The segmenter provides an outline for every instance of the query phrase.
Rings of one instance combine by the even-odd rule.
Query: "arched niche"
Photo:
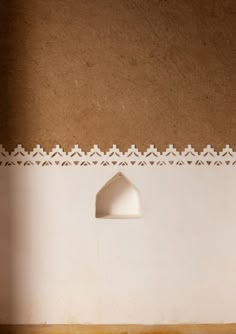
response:
[[[141,214],[140,195],[138,190],[122,173],[118,173],[106,183],[96,195],[96,218],[125,219],[134,218],[138,218]]]

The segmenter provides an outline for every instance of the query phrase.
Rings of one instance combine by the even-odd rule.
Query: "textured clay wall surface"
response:
[[[97,1],[77,0],[0,0],[0,142],[10,149],[20,142],[29,150],[38,143],[48,149],[57,143],[67,150],[76,143],[86,150],[96,143],[104,150],[116,143],[122,150],[134,143],[142,150],[152,143],[162,150],[171,142],[180,150],[190,143],[200,150],[207,144],[211,144],[217,149],[221,149],[226,143],[236,148],[235,73],[235,0],[225,0],[101,0]]]

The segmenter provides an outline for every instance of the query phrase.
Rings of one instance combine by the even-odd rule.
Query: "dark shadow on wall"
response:
[[[22,54],[24,34],[23,27],[18,19],[22,14],[24,10],[23,1],[13,0],[1,0],[0,3],[0,142],[7,150],[12,149],[15,144],[15,138],[18,126],[14,120],[16,113],[20,112],[19,106],[21,105],[21,95],[22,89],[19,89],[23,75],[22,64],[24,62]],[[17,275],[12,276],[13,255],[13,242],[11,224],[11,210],[12,203],[11,198],[11,194],[14,189],[14,185],[10,175],[12,170],[4,167],[0,169],[0,265],[0,324],[9,324],[14,317],[14,296],[13,287],[14,283],[17,279]]]
[[[11,233],[10,210],[10,173],[9,169],[1,168],[0,171],[0,324],[6,324],[10,323],[12,316],[13,307],[12,302],[13,301],[12,297],[12,285],[11,281],[12,279],[11,275],[12,257]]]
[[[22,85],[23,79],[25,77],[24,66],[24,29],[25,25],[21,24],[24,19],[24,1],[10,0],[1,0],[0,3],[0,143],[4,145],[7,149],[11,149],[16,145],[15,138],[18,132],[19,124],[14,120],[17,113],[21,112],[22,93],[24,89]]]

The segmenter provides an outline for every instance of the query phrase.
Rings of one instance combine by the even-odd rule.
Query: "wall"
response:
[[[151,168],[151,161],[145,166],[112,166],[112,157],[108,166],[87,167],[81,164],[68,167],[56,166],[57,157],[48,157],[37,167],[38,156],[28,158],[17,147],[8,162],[8,153],[0,146],[0,301],[0,323],[113,323],[235,322],[235,209],[233,205],[235,197],[235,158],[227,168],[228,157],[211,152],[205,157],[203,152],[195,157],[193,152],[184,158],[184,166],[171,165],[171,161],[161,167],[162,161]],[[0,143],[10,151],[19,143],[29,151],[38,144],[48,150],[58,143],[68,152],[77,143],[87,152],[96,143],[105,151],[116,143],[124,152],[133,143],[143,151],[152,143],[161,151],[172,143],[181,151],[190,143],[200,152],[209,143],[219,152],[227,143],[235,150],[236,144],[234,35],[235,37],[235,1],[227,0],[148,0],[93,1],[77,0],[0,0]],[[123,171],[140,190],[143,202],[143,218],[136,220],[123,221],[96,220],[94,203],[97,190],[118,171]],[[192,153],[195,158],[193,166],[187,166]],[[176,153],[172,149],[170,161]],[[33,162],[33,167],[23,166]],[[208,167],[208,157],[212,162]],[[198,166],[203,161],[204,166]]]
[[[160,151],[170,144],[175,144],[179,150],[191,144],[198,150],[211,143],[218,151],[226,144],[236,147],[235,129],[236,125],[235,108],[235,16],[235,0],[166,0],[123,0],[119,1],[107,0],[92,1],[76,0],[2,0],[0,4],[0,86],[0,142],[11,149],[17,144],[23,144],[27,149],[31,149],[37,144],[41,144],[46,150],[58,143],[68,151],[74,144],[79,144],[85,151],[97,143],[103,149],[107,149],[116,143],[123,151],[133,143],[142,149],[154,143]]]
[[[2,323],[88,323],[92,324],[127,323],[157,324],[184,323],[216,323],[235,322],[236,294],[236,267],[235,222],[236,210],[235,206],[236,186],[235,167],[183,167],[179,166],[163,167],[134,166],[130,167],[36,167],[13,167],[0,169],[1,184],[6,183],[10,193],[8,197],[1,186],[1,204],[5,199],[5,205],[1,205],[1,241],[1,255],[5,270],[0,282],[1,290],[0,297],[1,303],[0,318]],[[142,218],[126,220],[95,219],[95,198],[97,191],[118,171],[122,171],[140,190],[142,202]],[[4,297],[8,290],[11,297],[4,306]],[[6,279],[8,265],[10,279]],[[10,211],[7,204],[10,200]]]

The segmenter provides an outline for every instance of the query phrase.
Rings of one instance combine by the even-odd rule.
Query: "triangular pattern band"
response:
[[[106,152],[101,151],[97,145],[94,145],[88,152],[84,152],[77,144],[69,152],[65,152],[58,144],[48,153],[38,144],[32,151],[28,152],[24,149],[22,145],[17,145],[13,151],[9,152],[0,144],[0,166],[28,166],[32,165],[39,166],[122,166],[171,166],[175,165],[182,166],[236,166],[236,152],[228,145],[220,152],[216,152],[211,145],[207,145],[201,152],[197,152],[190,144],[181,152],[177,151],[173,145],[169,145],[165,151],[160,152],[151,144],[143,154],[133,145],[125,152],[120,151],[118,147],[114,145]]]

